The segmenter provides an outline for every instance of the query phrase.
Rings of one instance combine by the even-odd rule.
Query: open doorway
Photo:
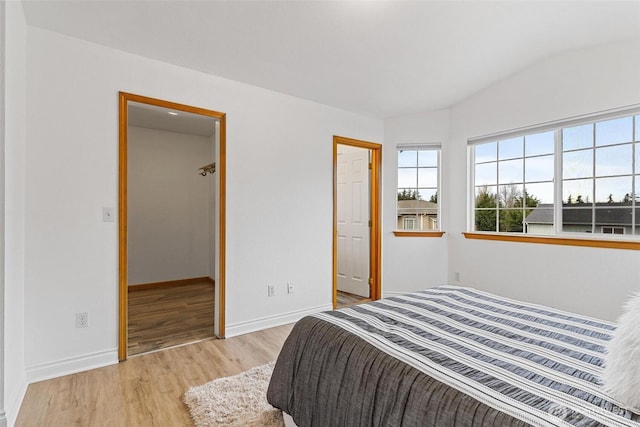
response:
[[[120,200],[119,215],[120,225],[119,290],[120,294],[119,359],[124,360],[130,355],[166,348],[208,338],[224,336],[224,234],[225,130],[225,115],[218,112],[120,92]]]
[[[379,299],[381,295],[380,270],[381,261],[380,240],[380,181],[381,145],[373,143],[341,137],[334,137],[334,253],[333,304],[335,309],[354,304]]]

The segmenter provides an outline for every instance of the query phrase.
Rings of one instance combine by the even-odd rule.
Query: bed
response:
[[[594,426],[598,425],[640,427],[640,415],[625,408],[604,393],[600,379],[606,343],[615,329],[614,324],[545,307],[504,298],[469,288],[440,286],[431,289],[305,317],[296,324],[286,341],[276,363],[267,394],[268,402],[291,416],[297,426],[542,426]]]

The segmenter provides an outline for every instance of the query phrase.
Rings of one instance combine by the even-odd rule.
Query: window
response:
[[[415,230],[416,228],[416,224],[417,222],[415,217],[404,217],[403,220],[404,227],[402,228],[405,230]]]
[[[399,146],[397,153],[397,230],[435,231],[439,230],[439,223],[438,218],[439,214],[438,203],[440,146],[423,146]]]
[[[605,234],[625,234],[625,229],[622,227],[607,227],[603,226],[602,229],[602,233]]]
[[[636,194],[640,194],[640,116],[636,110],[616,115],[611,114],[594,119],[561,123],[520,133],[514,132],[505,135],[471,142],[473,189],[473,231],[552,235],[575,233],[640,235],[640,206]]]

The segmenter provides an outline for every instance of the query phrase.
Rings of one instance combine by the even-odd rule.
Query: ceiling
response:
[[[449,107],[543,58],[568,50],[640,38],[640,0],[498,1],[197,1],[190,0],[91,1],[21,0],[28,24],[132,53],[375,117],[384,118]]]
[[[173,132],[191,134],[206,137],[213,136],[217,119],[211,117],[182,111],[178,111],[152,105],[129,101],[128,104],[128,114],[127,121],[128,125]]]

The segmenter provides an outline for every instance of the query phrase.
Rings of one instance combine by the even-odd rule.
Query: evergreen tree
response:
[[[438,194],[437,192],[435,193],[431,196],[429,201],[433,203],[438,203]]]
[[[531,208],[537,207],[539,203],[539,199],[525,191],[524,196],[518,195],[519,191],[514,191],[515,195],[508,205],[514,209],[501,210],[500,215],[500,232],[522,232],[524,225],[524,219],[528,216],[532,209]]]
[[[476,197],[475,204],[476,209],[475,214],[475,219],[476,231],[496,231],[496,221],[497,195],[489,193],[488,189],[485,185],[480,191]]]

